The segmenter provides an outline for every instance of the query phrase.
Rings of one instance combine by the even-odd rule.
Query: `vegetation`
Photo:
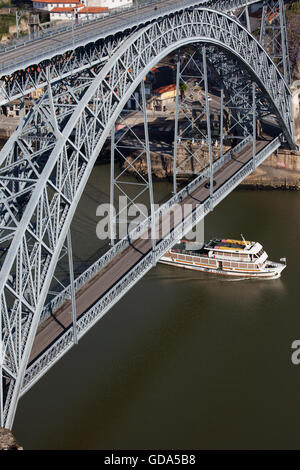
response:
[[[4,15],[0,15],[0,33],[1,37],[3,34],[8,34],[9,30],[9,26],[14,25],[16,20],[14,14],[2,14]]]
[[[183,92],[187,90],[187,84],[184,82],[180,82],[180,84],[179,84],[181,92]]]

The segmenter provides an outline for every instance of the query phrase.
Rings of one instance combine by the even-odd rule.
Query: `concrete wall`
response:
[[[281,150],[276,154],[272,154],[264,163],[265,166],[270,166],[275,168],[296,171],[300,172],[300,156],[299,152],[294,152],[292,153],[288,150]]]
[[[133,3],[132,0],[88,0],[88,4],[89,6],[102,7],[107,7],[110,9],[122,7],[129,6]],[[85,4],[86,4],[86,0],[85,0]]]
[[[292,97],[292,106],[294,122],[295,138],[297,144],[300,148],[300,80],[294,81],[291,87]]]

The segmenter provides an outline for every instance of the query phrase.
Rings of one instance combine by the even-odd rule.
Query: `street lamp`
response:
[[[19,21],[21,17],[21,13],[19,16],[17,9],[15,14],[16,16],[16,33],[18,39],[19,36]]]

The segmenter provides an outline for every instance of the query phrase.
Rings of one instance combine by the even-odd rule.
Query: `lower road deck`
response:
[[[76,308],[77,320],[82,316],[111,288],[131,269],[144,257],[152,250],[152,241],[149,236],[147,239],[139,238],[133,242],[119,254],[76,292]],[[61,336],[69,329],[72,328],[72,311],[71,300],[67,300],[43,322],[39,325],[29,360],[29,366],[42,354]],[[249,143],[241,152],[236,154],[214,173],[214,178],[215,182],[214,191],[218,189],[232,177],[237,172],[251,160],[252,156],[252,143]],[[180,202],[181,206],[188,205],[191,212],[199,205],[209,198],[210,194],[210,190],[207,184],[207,179]],[[156,222],[156,230],[159,235],[157,243],[166,235],[166,228],[162,220],[169,214],[164,214],[163,218],[159,218]],[[181,221],[174,213],[170,217],[170,221],[167,230],[170,231]],[[256,147],[256,154],[269,144],[270,140],[262,140],[257,142]],[[182,219],[182,210],[178,216]]]

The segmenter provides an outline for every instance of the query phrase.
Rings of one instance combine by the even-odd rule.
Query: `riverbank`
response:
[[[275,189],[296,190],[300,190],[300,152],[291,152],[286,150],[282,150],[276,154],[272,154],[269,158],[241,183],[240,187],[244,189]]]

